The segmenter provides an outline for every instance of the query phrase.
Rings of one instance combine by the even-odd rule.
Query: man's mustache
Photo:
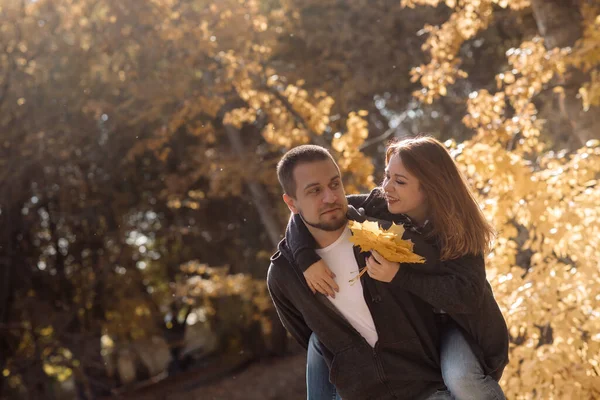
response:
[[[328,206],[326,209],[322,210],[321,209],[321,214],[325,214],[324,213],[339,209],[342,209],[342,205],[340,204],[335,204]]]

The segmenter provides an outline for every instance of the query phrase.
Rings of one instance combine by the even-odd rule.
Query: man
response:
[[[352,286],[347,282],[365,265],[365,254],[352,246],[348,239],[350,234],[347,221],[348,206],[338,166],[326,149],[317,146],[308,145],[295,148],[286,153],[278,164],[277,174],[284,191],[283,199],[294,214],[299,214],[314,238],[320,255],[335,273],[339,291],[327,297],[313,293],[317,288],[309,287],[286,239],[280,242],[278,251],[272,256],[267,279],[269,291],[283,325],[298,342],[306,348],[314,343],[314,334],[318,337],[319,350],[329,367],[331,381],[345,400],[384,399],[438,399],[451,398],[444,385],[440,370],[438,350],[438,330],[431,306],[404,290],[392,285],[385,285],[366,276]]]

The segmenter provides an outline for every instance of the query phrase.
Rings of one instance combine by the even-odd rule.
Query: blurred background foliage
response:
[[[285,354],[287,339],[272,309],[264,284],[269,257],[278,242],[288,217],[275,176],[275,164],[286,149],[306,142],[329,147],[343,170],[347,193],[370,190],[382,177],[385,142],[426,132],[444,140],[477,192],[479,202],[499,233],[489,261],[488,276],[511,329],[511,361],[502,382],[510,399],[590,399],[600,397],[600,275],[600,188],[597,181],[600,171],[600,4],[590,0],[132,0],[0,0],[0,395],[6,398],[93,399],[123,391],[151,378],[159,379],[231,360],[235,362]]]

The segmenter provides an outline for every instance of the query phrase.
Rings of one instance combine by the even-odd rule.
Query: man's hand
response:
[[[339,292],[339,286],[334,282],[335,275],[328,267],[322,259],[313,264],[304,272],[304,276],[310,289],[312,290],[313,294],[319,292],[327,296],[335,297],[335,292]]]
[[[392,262],[387,260],[377,252],[375,250],[371,250],[372,255],[368,257],[366,261],[367,265],[367,272],[371,278],[387,283],[391,282],[397,273],[400,267],[400,263]]]

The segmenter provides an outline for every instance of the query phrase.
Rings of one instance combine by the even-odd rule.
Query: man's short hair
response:
[[[293,198],[296,198],[296,183],[294,177],[294,169],[300,164],[327,160],[331,160],[339,171],[337,164],[327,149],[323,147],[315,145],[301,145],[286,152],[277,165],[277,171],[278,179],[283,189],[284,193]]]

